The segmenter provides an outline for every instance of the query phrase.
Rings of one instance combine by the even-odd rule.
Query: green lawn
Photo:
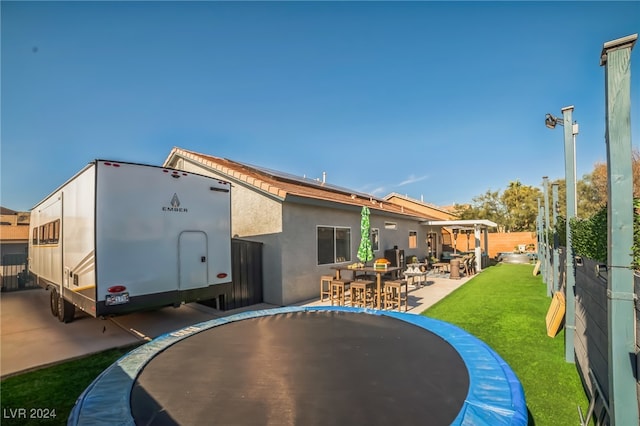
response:
[[[532,267],[528,265],[499,265],[487,269],[446,298],[426,311],[424,315],[453,323],[468,331],[487,343],[507,361],[518,376],[524,389],[532,425],[579,425],[578,404],[585,413],[588,404],[575,365],[564,362],[564,331],[553,339],[546,336],[545,317],[550,301],[546,294],[546,287],[539,277],[532,277]],[[76,399],[98,374],[129,349],[116,349],[92,356],[20,375],[3,380],[0,385],[2,417],[1,425],[64,425]],[[30,408],[55,409],[56,418],[48,420],[10,419],[11,410],[23,408],[29,413]]]
[[[578,405],[586,414],[588,402],[575,365],[564,362],[564,330],[554,338],[547,337],[545,318],[551,300],[546,295],[546,285],[542,283],[541,277],[532,275],[533,267],[529,265],[500,264],[487,269],[450,295],[426,311],[422,315],[447,321],[464,329],[490,345],[512,368],[522,383],[530,416],[530,423],[538,426],[579,424]]]
[[[89,384],[105,369],[115,361],[134,347],[112,349],[95,355],[11,377],[3,380],[0,384],[2,415],[0,422],[3,426],[8,425],[66,425],[69,414],[76,400]],[[56,416],[45,419],[38,417],[52,412]]]

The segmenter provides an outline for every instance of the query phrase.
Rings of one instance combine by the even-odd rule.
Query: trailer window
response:
[[[52,238],[51,243],[57,244],[59,242],[60,228],[60,221],[59,219],[51,223],[53,229],[52,232]]]
[[[34,227],[32,231],[32,245],[38,245],[38,227]]]
[[[58,244],[60,236],[60,219],[47,223],[39,227],[39,244]],[[37,228],[34,228],[34,244],[38,244],[38,232]]]

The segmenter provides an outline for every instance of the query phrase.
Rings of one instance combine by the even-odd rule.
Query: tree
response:
[[[454,213],[461,219],[487,219],[495,222],[498,226],[497,232],[535,231],[538,212],[537,199],[543,200],[543,193],[540,188],[524,185],[518,180],[510,182],[504,192],[487,190],[484,194],[474,197],[471,204],[455,204]],[[605,163],[598,162],[591,173],[585,175],[576,184],[577,216],[581,218],[589,218],[601,210],[606,205],[608,198],[607,167]],[[549,183],[549,203],[552,204],[552,183],[558,183],[558,221],[563,222],[566,215],[566,184],[565,179],[557,179]],[[633,191],[634,198],[640,198],[640,153],[639,149],[634,149],[632,155]]]
[[[461,220],[470,219],[485,219],[490,220],[498,224],[498,232],[503,232],[506,216],[506,212],[500,196],[500,191],[495,191],[487,190],[485,194],[480,195],[473,198],[471,205],[466,205],[454,204],[454,212]]]
[[[542,193],[539,188],[521,184],[518,179],[509,183],[508,187],[504,191],[501,197],[501,200],[505,214],[505,221],[504,225],[507,232],[536,231],[536,220],[538,212],[537,203],[538,198],[542,198]]]
[[[607,170],[606,164],[601,162],[596,162],[591,173],[583,175],[582,179],[578,180],[576,186],[577,210],[576,215],[581,218],[589,218],[598,212],[606,205],[608,197]],[[640,198],[640,150],[634,149],[632,156],[633,190],[634,198]],[[559,184],[559,215],[566,218],[566,184],[564,179],[558,179],[552,182]]]

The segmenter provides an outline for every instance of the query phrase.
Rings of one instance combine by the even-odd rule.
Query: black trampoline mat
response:
[[[139,375],[132,390],[131,407],[136,424],[229,425],[416,425],[449,425],[459,413],[468,392],[469,376],[463,361],[455,349],[443,339],[428,330],[394,318],[362,313],[323,311],[278,314],[232,322],[193,335],[171,346],[152,359]]]

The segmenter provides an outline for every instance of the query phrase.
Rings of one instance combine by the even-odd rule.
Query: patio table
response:
[[[381,310],[381,283],[383,274],[392,273],[400,270],[400,267],[389,267],[385,268],[363,267],[356,268],[345,266],[332,266],[329,268],[336,270],[336,279],[340,279],[341,275],[341,271],[353,271],[353,279],[355,280],[358,272],[365,272],[372,273],[376,275],[377,296],[377,309]]]
[[[449,263],[441,262],[437,262],[432,265],[434,269],[435,269],[442,273],[443,272],[445,272],[446,268],[449,267]]]
[[[405,278],[408,282],[410,278],[412,282],[417,288],[416,279],[416,278],[420,278],[418,282],[422,283],[424,278],[425,283],[428,275],[427,271],[421,272],[423,271],[417,272],[410,272],[406,271],[403,273]]]

